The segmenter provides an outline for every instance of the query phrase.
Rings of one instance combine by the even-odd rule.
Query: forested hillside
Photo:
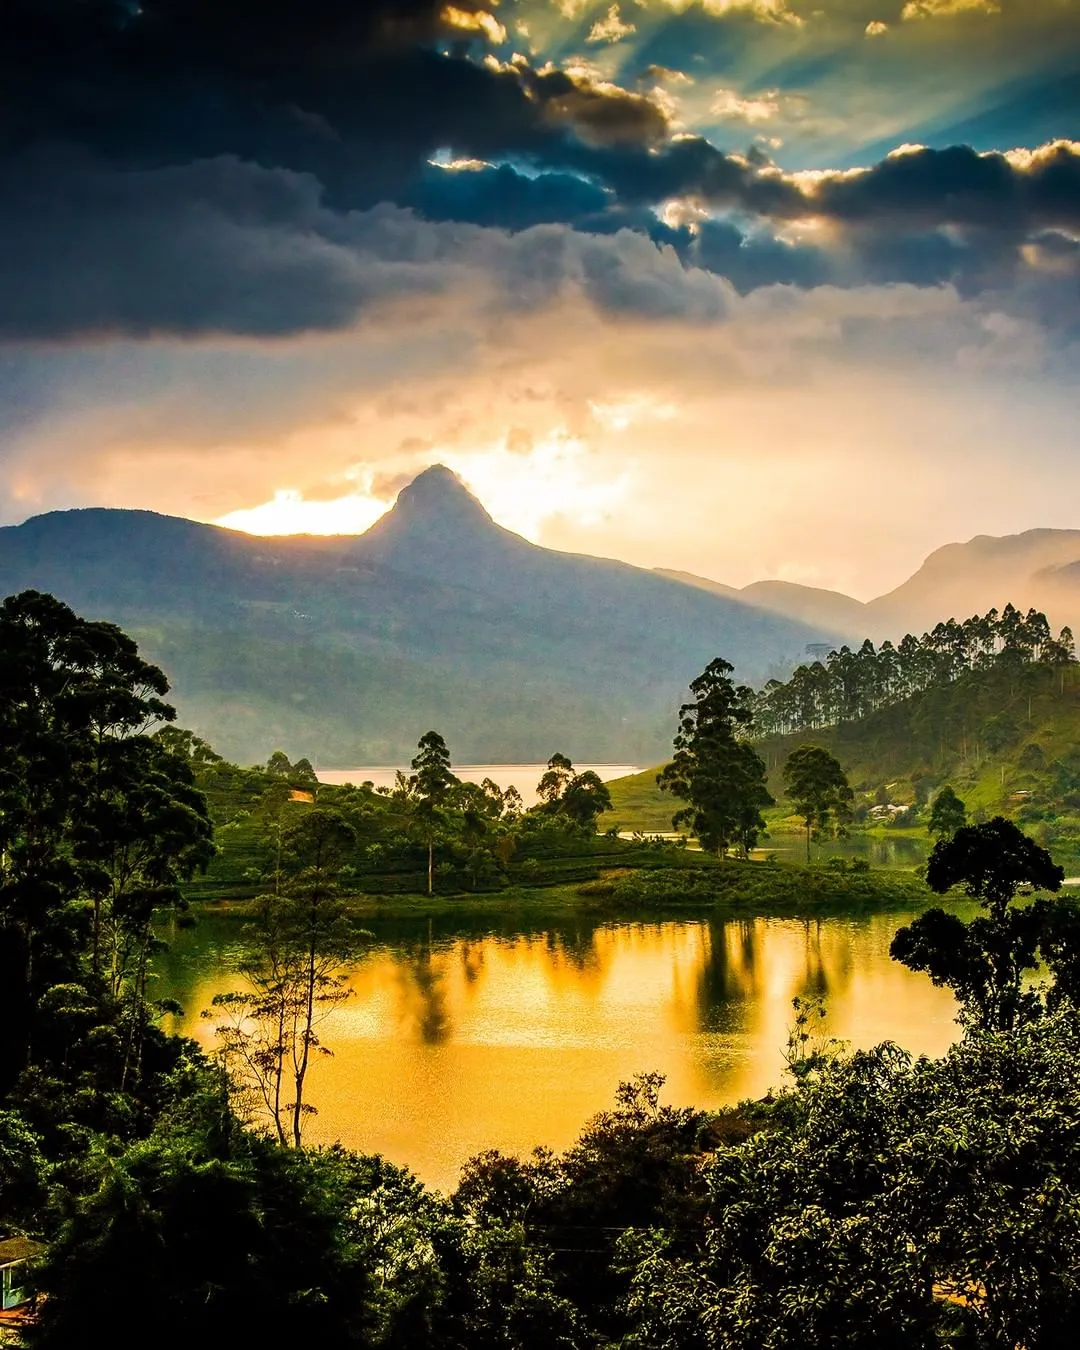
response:
[[[1080,666],[1076,665],[1069,631],[1053,638],[1042,614],[1006,608],[975,620],[939,624],[929,634],[877,649],[867,642],[860,650],[840,649],[823,662],[799,668],[788,683],[772,682],[758,695],[751,734],[770,771],[770,785],[779,805],[769,816],[773,827],[786,815],[780,769],[791,751],[801,744],[818,743],[840,760],[855,791],[855,826],[868,824],[875,806],[913,807],[913,811],[893,813],[894,824],[925,826],[926,808],[938,787],[952,784],[975,820],[1001,813],[1026,825],[1041,842],[1071,852],[1080,846]],[[652,771],[610,784],[614,817],[623,828],[668,829],[672,803],[656,788]]]

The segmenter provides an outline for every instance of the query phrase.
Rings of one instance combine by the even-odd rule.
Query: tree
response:
[[[356,1184],[361,1162],[335,1149],[298,1152],[281,1148],[237,1126],[219,1092],[201,1118],[189,1110],[125,1149],[97,1149],[85,1168],[89,1193],[68,1198],[61,1228],[40,1277],[45,1293],[27,1341],[41,1350],[58,1350],[85,1342],[86,1321],[110,1325],[109,1344],[116,1350],[182,1350],[196,1345],[208,1350],[226,1350],[235,1345],[237,1326],[264,1344],[301,1342],[309,1335],[320,1346],[366,1346],[375,1265],[352,1217],[357,1210],[370,1217],[379,1204],[376,1184]],[[125,1317],[115,1319],[116,1288],[124,1287]]]
[[[271,754],[266,765],[266,773],[273,777],[287,779],[292,772],[292,764],[284,751],[278,749]]]
[[[194,788],[191,767],[148,734],[155,723],[172,721],[175,711],[162,700],[169,687],[163,671],[140,658],[135,642],[112,624],[85,620],[52,596],[28,590],[0,603],[0,1009],[7,1049],[0,1072],[0,1096],[29,1061],[43,994],[54,985],[86,978],[79,959],[85,942],[92,947],[91,973],[96,975],[104,927],[136,940],[145,958],[150,913],[156,904],[176,899],[176,884],[207,860],[211,832],[204,798]],[[141,1001],[142,978],[133,993]],[[81,906],[89,901],[89,924]]]
[[[152,927],[155,910],[184,908],[181,884],[206,867],[215,851],[205,796],[195,787],[192,763],[178,758],[155,738],[97,738],[85,802],[70,826],[70,843],[83,887],[92,900],[91,970],[105,981],[110,996],[123,1008],[125,1053],[120,1086],[123,1091],[130,1073],[138,1069],[148,1020],[146,993],[150,959],[158,945]]]
[[[957,795],[951,786],[945,785],[936,795],[933,802],[928,827],[929,832],[939,840],[950,838],[966,823],[966,805]]]
[[[222,756],[215,752],[209,742],[187,729],[167,724],[154,733],[154,739],[175,756],[191,764],[201,767],[224,763]]]
[[[428,855],[427,880],[428,895],[433,894],[434,860],[434,846],[443,817],[440,809],[458,782],[451,770],[450,754],[443,738],[434,730],[422,735],[418,743],[418,753],[411,763],[413,774],[407,783],[414,797],[414,814],[427,847]]]
[[[574,776],[574,767],[570,759],[559,752],[555,752],[548,761],[546,771],[542,776],[536,788],[537,800],[544,806],[554,810]]]
[[[931,909],[897,932],[890,947],[892,957],[911,969],[929,974],[934,983],[951,988],[961,1004],[961,1016],[971,1024],[994,1030],[1008,1030],[1039,1015],[1045,1005],[1038,989],[1025,988],[1025,975],[1043,963],[1071,994],[1080,960],[1080,917],[1073,902],[1055,903],[1038,899],[1019,907],[1012,904],[1020,888],[1059,891],[1065,873],[1046,852],[1007,819],[998,817],[985,824],[961,827],[951,839],[939,840],[929,859],[926,874],[928,886],[940,895],[960,886],[988,911],[968,923],[938,908]]]
[[[598,816],[611,809],[612,804],[608,788],[594,771],[587,770],[574,776],[564,790],[558,805],[560,813],[567,816],[582,829],[591,833],[595,831]]]
[[[679,708],[679,728],[674,740],[675,756],[656,778],[659,787],[688,804],[673,815],[672,824],[676,829],[686,825],[707,850],[722,856],[734,841],[747,851],[765,824],[760,812],[773,801],[767,789],[765,764],[748,743],[735,739],[737,731],[751,722],[751,690],[733,683],[733,667],[718,657],[689,686],[695,700]]]
[[[592,769],[577,774],[570,759],[557,752],[548,760],[547,769],[537,786],[538,810],[544,814],[565,816],[580,828],[590,832],[594,831],[598,816],[612,807],[608,788]]]
[[[308,812],[282,833],[283,894],[260,897],[255,922],[246,933],[247,953],[239,968],[249,988],[216,996],[213,1007],[225,1010],[229,1019],[218,1028],[226,1063],[252,1095],[280,1143],[301,1147],[305,1122],[316,1110],[304,1098],[313,1054],[329,1054],[317,1031],[333,1009],[350,996],[344,971],[369,936],[353,921],[339,895],[337,880],[347,854],[356,841],[353,830],[337,812],[319,809]]]
[[[783,778],[788,796],[797,814],[803,818],[806,830],[806,859],[810,860],[811,839],[820,835],[831,827],[834,832],[841,833],[850,817],[853,792],[839,762],[823,748],[813,745],[803,745],[794,750],[784,765]]]
[[[306,791],[317,793],[319,786],[319,781],[315,771],[309,759],[303,757],[292,766],[289,780],[291,785]]]

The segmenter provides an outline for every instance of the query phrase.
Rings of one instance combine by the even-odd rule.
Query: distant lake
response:
[[[333,1013],[320,1034],[333,1053],[313,1069],[311,1100],[320,1109],[308,1132],[311,1142],[341,1141],[409,1166],[427,1183],[450,1189],[466,1159],[487,1147],[520,1152],[541,1144],[563,1149],[590,1115],[611,1105],[617,1084],[641,1070],[666,1073],[665,1101],[708,1108],[762,1094],[783,1079],[783,1049],[795,995],[823,995],[829,1010],[828,1031],[863,1047],[891,1037],[912,1052],[942,1053],[957,1033],[953,995],[888,959],[891,936],[916,910],[812,919],[762,918],[597,923],[585,919],[551,928],[467,913],[431,920],[374,921],[372,947],[350,974],[353,997]],[[217,993],[238,988],[239,921],[213,916],[175,934],[171,950],[159,959],[156,997],[175,997],[185,1010],[176,1028],[213,1047],[213,1026],[199,1016]]]
[[[503,790],[511,786],[516,787],[527,807],[536,804],[536,786],[547,768],[547,764],[518,763],[514,764],[470,764],[453,766],[453,772],[460,780],[477,783],[488,777]],[[319,770],[318,775],[320,781],[333,785],[350,783],[358,786],[368,780],[376,787],[394,787],[396,772],[411,772],[407,765],[395,766],[369,766],[340,770]],[[639,766],[624,764],[588,764],[575,764],[575,770],[580,773],[591,769],[604,781],[641,772]]]

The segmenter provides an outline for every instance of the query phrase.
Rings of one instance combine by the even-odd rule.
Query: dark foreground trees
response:
[[[163,698],[169,687],[163,672],[140,658],[135,643],[112,624],[86,621],[53,597],[28,590],[0,604],[0,1019],[4,1027],[5,1053],[0,1060],[0,1097],[49,1041],[50,989],[76,984],[91,1005],[107,999],[124,1020],[119,1058],[120,1088],[138,1070],[148,1026],[144,1008],[148,959],[154,942],[151,919],[155,909],[180,903],[179,884],[205,865],[213,850],[205,799],[195,790],[190,763],[149,734],[154,724],[175,717]]]
[[[1016,904],[1019,891],[1059,891],[1065,874],[1046,852],[1007,819],[998,817],[985,824],[964,827],[935,846],[927,866],[927,884],[940,895],[958,887],[981,904],[987,913],[966,923],[939,908],[931,909],[897,932],[890,951],[894,959],[952,989],[969,1024],[1006,1032],[1063,1002],[1080,998],[1080,908],[1074,902],[1025,897]],[[1050,982],[1035,986],[1029,978],[1041,965]]]
[[[972,1032],[942,1060],[914,1059],[893,1045],[840,1058],[776,1103],[770,1123],[746,1144],[719,1149],[707,1169],[708,1216],[690,1255],[679,1254],[674,1234],[661,1229],[625,1235],[621,1249],[630,1280],[625,1304],[631,1328],[621,1345],[639,1350],[841,1350],[935,1350],[948,1344],[990,1350],[1066,1350],[1080,1309],[1080,1146],[1070,1125],[1080,1100],[1080,1020],[1071,1008],[1006,1035]]]
[[[672,816],[673,828],[687,827],[705,850],[722,856],[734,843],[746,856],[766,825],[761,811],[774,802],[767,788],[765,765],[748,742],[738,739],[738,732],[749,724],[751,690],[732,681],[733,666],[717,658],[689,686],[695,700],[680,707],[679,729],[674,739],[675,756],[657,777],[659,787],[688,804]]]

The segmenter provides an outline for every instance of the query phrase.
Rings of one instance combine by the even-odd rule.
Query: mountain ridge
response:
[[[628,762],[664,753],[686,685],[719,652],[751,680],[790,670],[812,640],[838,640],[839,634],[716,597],[623,562],[546,550],[499,526],[453,474],[430,469],[402,491],[395,506],[363,535],[259,537],[156,513],[95,508],[51,513],[0,531],[0,592],[32,587],[52,591],[85,615],[119,622],[170,675],[181,719],[237,760],[263,759],[276,746],[338,767],[406,761],[421,733],[433,726],[443,732],[458,760],[541,760],[559,748],[576,758]]]
[[[1055,627],[1080,625],[1080,530],[1037,528],[1005,536],[979,534],[966,541],[952,541],[932,551],[910,577],[889,591],[864,603],[842,592],[775,580],[758,581],[738,589],[689,573],[656,569],[662,574],[792,617],[836,627],[849,641],[899,639],[909,632],[918,634],[949,618],[962,619],[1013,603],[1018,608],[1044,610]]]

